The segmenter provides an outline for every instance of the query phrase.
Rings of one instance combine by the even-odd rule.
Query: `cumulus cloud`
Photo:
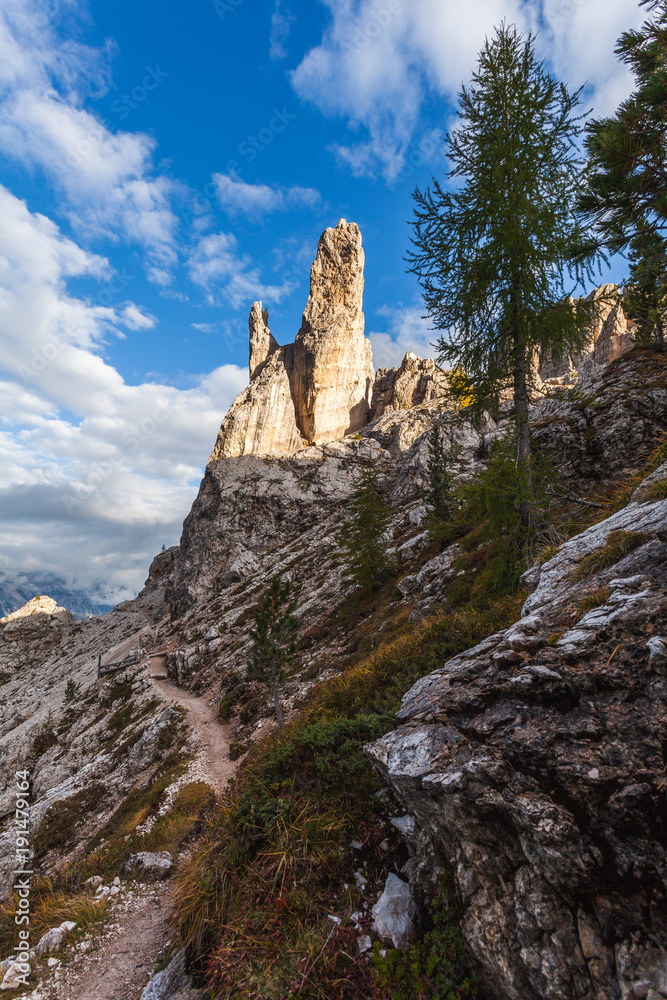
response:
[[[357,175],[382,173],[390,180],[398,175],[430,94],[451,100],[464,81],[468,81],[483,41],[502,20],[515,23],[523,30],[538,30],[537,43],[539,54],[548,55],[553,69],[575,88],[588,81],[592,100],[600,113],[611,109],[629,88],[629,75],[612,54],[619,31],[643,19],[634,0],[530,0],[481,0],[469,6],[433,0],[324,0],[331,16],[320,43],[309,51],[291,75],[292,85],[301,99],[312,103],[328,116],[343,116],[356,133],[362,128],[366,136],[352,144],[333,147],[340,159]]]
[[[317,189],[294,186],[287,188],[282,187],[248,183],[233,175],[216,173],[213,177],[219,202],[222,208],[231,215],[242,214],[259,217],[276,212],[283,212],[298,208],[317,208],[321,203],[321,195]]]
[[[209,304],[216,304],[219,299],[227,300],[235,309],[258,299],[267,299],[277,303],[290,294],[294,287],[293,281],[288,280],[279,285],[268,285],[263,283],[258,269],[252,265],[250,258],[240,252],[237,238],[231,233],[218,232],[204,236],[198,241],[189,259],[189,272],[192,281],[206,291]]]
[[[115,241],[121,237],[145,250],[148,278],[162,285],[168,284],[177,259],[175,242],[177,221],[170,204],[176,186],[167,176],[157,176],[153,162],[156,141],[145,134],[116,131],[106,122],[82,106],[86,97],[105,93],[110,82],[109,59],[113,46],[97,49],[57,36],[38,0],[7,0],[0,9],[0,139],[4,153],[26,166],[40,168],[58,189],[73,229],[85,238],[102,236]],[[146,98],[168,75],[154,66],[136,84]],[[71,1],[68,12],[77,15],[78,4]]]
[[[25,203],[0,186],[0,217],[4,226],[0,259],[0,339],[4,346],[0,362],[0,466],[4,469],[0,494],[0,570],[52,572],[78,584],[103,580],[118,591],[134,591],[142,584],[148,561],[161,544],[177,542],[182,521],[191,503],[223,413],[247,381],[247,369],[224,364],[183,390],[157,382],[129,385],[102,356],[105,343],[125,330],[147,329],[157,321],[132,302],[103,306],[68,293],[67,279],[87,276],[103,284],[114,279],[109,263],[63,236],[53,222],[29,211]]]
[[[423,358],[437,358],[437,349],[433,346],[440,334],[433,330],[429,319],[423,318],[423,307],[416,305],[405,306],[400,304],[396,306],[385,306],[377,310],[377,315],[385,320],[384,331],[367,331],[367,336],[371,342],[373,350],[373,362],[376,369],[383,367],[399,367],[408,350]]]

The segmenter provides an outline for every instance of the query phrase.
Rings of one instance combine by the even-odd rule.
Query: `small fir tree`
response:
[[[359,472],[349,506],[349,515],[342,527],[341,543],[347,554],[348,568],[355,582],[364,592],[369,593],[385,580],[391,573],[392,565],[387,553],[386,537],[393,512],[386,502],[380,488],[381,471],[369,456]]]
[[[283,581],[279,575],[274,575],[259,607],[254,614],[256,628],[249,632],[253,640],[253,646],[247,666],[247,676],[265,684],[272,694],[278,729],[282,731],[284,727],[282,709],[280,703],[280,688],[284,680],[286,668],[293,663],[296,652],[296,638],[298,627],[298,620],[295,615],[297,599],[291,596],[292,586],[289,580]]]
[[[64,704],[67,705],[73,702],[79,697],[80,691],[79,685],[70,677],[67,682],[64,694]]]
[[[437,524],[441,524],[450,520],[453,516],[455,505],[454,482],[453,477],[449,469],[449,463],[442,430],[438,423],[435,423],[427,438],[428,449],[427,464],[427,485],[422,492],[422,498],[432,520]]]
[[[458,106],[459,121],[445,141],[453,186],[447,189],[434,179],[432,188],[414,194],[416,205],[410,270],[419,277],[428,314],[437,329],[447,332],[439,339],[439,360],[463,371],[465,388],[479,409],[492,405],[510,381],[516,409],[516,460],[524,478],[530,481],[529,393],[533,358],[545,347],[554,359],[581,348],[590,317],[588,304],[569,296],[592,272],[596,255],[588,227],[574,208],[580,188],[582,165],[575,146],[582,129],[581,116],[576,114],[581,91],[572,94],[536,61],[532,36],[524,39],[513,26],[502,25],[483,47],[471,86],[460,91]],[[530,509],[523,503],[522,517],[527,521]]]

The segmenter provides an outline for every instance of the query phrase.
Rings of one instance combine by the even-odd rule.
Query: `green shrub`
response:
[[[55,724],[50,709],[44,723],[33,739],[33,752],[37,757],[41,756],[54,746],[58,745],[58,737]]]
[[[392,949],[387,950],[385,958],[381,956],[379,946],[375,946],[374,961],[380,988],[393,1000],[474,1000],[478,994],[478,982],[472,970],[472,960],[465,950],[459,927],[460,912],[452,885],[451,877],[444,876],[430,909],[433,926],[421,939],[402,952]]]
[[[352,496],[348,505],[348,516],[340,528],[340,543],[346,554],[346,561],[351,576],[363,593],[370,593],[378,588],[395,571],[392,561],[387,555],[386,536],[393,514],[381,490],[381,468],[369,456],[358,472]]]
[[[88,813],[96,809],[106,796],[106,790],[102,784],[92,784],[66,799],[54,802],[47,811],[34,839],[35,860],[40,860],[49,850],[73,845],[78,827],[86,818]]]

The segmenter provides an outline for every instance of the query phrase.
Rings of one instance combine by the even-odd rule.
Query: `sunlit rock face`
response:
[[[320,239],[316,259],[311,268],[310,294],[296,342],[281,348],[269,330],[268,312],[259,301],[252,305],[249,322],[249,354],[250,384],[236,399],[222,424],[211,460],[254,454],[291,453],[312,444],[322,444],[355,432],[368,423],[373,376],[371,343],[364,337],[363,292],[364,257],[359,227],[341,220],[336,227],[325,230]]]
[[[335,229],[327,229],[320,238],[317,257],[311,269],[310,294],[295,343],[293,384],[297,422],[308,443],[326,443],[358,430],[368,422],[370,394],[374,377],[371,344],[364,336],[364,317],[362,309],[364,281],[364,255],[359,227],[341,220]]]

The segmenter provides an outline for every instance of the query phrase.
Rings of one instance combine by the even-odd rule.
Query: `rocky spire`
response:
[[[373,375],[371,344],[364,336],[364,318],[362,309],[364,256],[358,225],[341,220],[336,227],[325,230],[319,241],[317,257],[311,268],[310,294],[295,343],[280,348],[268,328],[268,312],[259,301],[252,305],[249,321],[250,346],[249,359],[251,383],[236,399],[221,426],[212,460],[250,454],[269,454],[275,452],[293,452],[310,444],[319,444],[338,439],[361,428],[368,421]]]
[[[262,304],[259,300],[252,305],[249,318],[249,359],[250,379],[252,380],[269,356],[279,349],[279,345],[271,333],[268,324],[268,309],[262,309]]]
[[[362,309],[364,281],[364,257],[359,226],[341,219],[335,229],[326,229],[320,238],[316,260],[311,267],[310,294],[295,345],[293,385],[297,422],[304,437],[311,442],[323,443],[357,431],[368,421],[370,394],[374,377],[370,342],[364,336],[364,317]]]

